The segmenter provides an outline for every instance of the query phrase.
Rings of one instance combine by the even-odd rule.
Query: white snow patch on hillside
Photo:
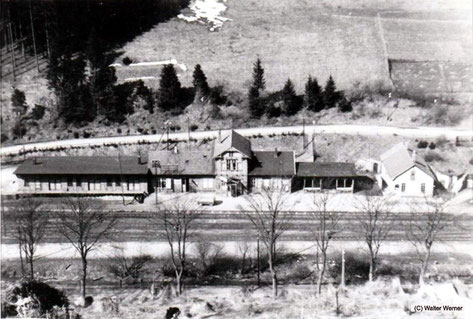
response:
[[[232,20],[221,15],[228,7],[222,2],[226,2],[226,0],[221,1],[217,0],[194,0],[190,2],[189,8],[194,15],[192,16],[181,14],[178,15],[178,18],[187,22],[197,22],[206,25],[210,25],[209,30],[212,31],[216,31],[222,27],[224,22]]]

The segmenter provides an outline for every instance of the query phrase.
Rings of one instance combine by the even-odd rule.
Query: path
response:
[[[381,126],[357,125],[306,125],[304,129],[301,124],[297,126],[275,127],[262,127],[235,129],[244,136],[261,135],[301,134],[305,130],[305,134],[343,134],[369,136],[389,136],[396,135],[405,137],[434,139],[443,136],[449,140],[455,140],[457,137],[462,138],[473,139],[473,130],[465,130],[455,129],[448,127],[422,127],[412,128]],[[8,146],[0,149],[0,156],[13,155],[17,155],[23,151],[39,151],[63,147],[74,147],[100,146],[108,144],[121,144],[154,143],[159,141],[166,142],[167,137],[161,134],[145,135],[123,136],[63,140],[33,143],[20,145]],[[169,139],[175,141],[186,141],[190,138],[200,140],[208,138],[216,138],[219,134],[217,130],[210,131],[170,133]]]

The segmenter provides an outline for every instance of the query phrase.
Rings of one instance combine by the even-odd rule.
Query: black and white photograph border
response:
[[[471,0],[262,0],[1,0],[0,5],[0,129],[1,233],[0,270],[1,318],[110,319],[257,318],[473,318],[473,4]]]

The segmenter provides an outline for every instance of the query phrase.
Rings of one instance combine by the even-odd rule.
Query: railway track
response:
[[[252,241],[256,239],[256,232],[248,218],[247,214],[254,214],[253,212],[231,211],[203,211],[195,222],[192,230],[196,235],[211,241]],[[119,218],[114,232],[107,241],[128,242],[133,241],[142,242],[159,241],[164,240],[160,225],[151,221],[156,214],[148,211],[135,212],[119,211],[113,213]],[[291,216],[288,222],[289,226],[282,239],[288,241],[306,241],[313,240],[313,231],[318,226],[312,212],[289,212]],[[473,216],[447,214],[446,226],[439,235],[439,241],[473,241]],[[420,223],[425,220],[426,214],[393,213],[389,216],[392,227],[388,241],[402,241],[407,240],[405,231],[407,223],[414,221]],[[344,241],[361,240],[361,234],[357,225],[360,215],[352,212],[339,212],[342,216],[339,223],[340,231],[334,235],[334,240]],[[3,212],[2,239],[3,243],[8,244],[16,243],[14,216],[9,210]],[[47,227],[44,242],[51,243],[60,243],[65,241],[55,230],[54,212],[50,213],[51,221]]]

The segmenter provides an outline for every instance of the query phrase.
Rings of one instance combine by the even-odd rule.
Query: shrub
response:
[[[433,151],[429,151],[424,155],[424,159],[426,162],[439,161],[444,161],[444,158],[438,153]]]
[[[79,131],[78,133],[77,131],[73,133],[74,138],[76,138],[76,139],[80,137]]]
[[[433,142],[432,141],[429,145],[429,149],[433,150],[434,149],[436,148],[436,144]]]
[[[190,127],[191,132],[192,131],[196,131],[198,129],[198,125],[194,124],[193,123]]]
[[[8,135],[4,134],[6,133],[1,133],[0,138],[1,143],[3,143],[8,140]]]
[[[367,280],[369,272],[369,258],[365,255],[352,253],[350,252],[345,254],[345,278],[347,283],[354,283]],[[335,256],[334,264],[329,270],[330,275],[335,278],[339,278],[341,273],[342,262],[342,258],[340,253]]]
[[[35,104],[35,105],[31,112],[31,118],[35,120],[39,120],[43,118],[45,114],[45,107],[41,105]]]
[[[91,132],[90,134],[89,132],[84,130],[83,133],[83,137],[85,138],[89,138],[91,136]]]
[[[15,305],[19,300],[27,301],[26,298],[30,298],[28,304],[29,310],[34,313],[28,313],[28,316],[41,316],[52,310],[54,306],[62,307],[64,306],[68,306],[69,303],[65,293],[45,283],[37,281],[31,281],[27,282],[24,282],[6,293],[2,300],[2,317],[9,316],[17,316],[23,310],[20,310],[19,306]]]
[[[306,279],[312,276],[312,272],[307,265],[308,264],[298,264],[294,267],[291,267],[291,270],[286,279],[295,283],[299,283],[298,282]]]
[[[429,142],[425,141],[422,140],[418,142],[417,147],[418,148],[424,149],[427,148],[428,144],[428,143]]]
[[[127,56],[122,59],[123,64],[127,66],[131,64],[132,62],[133,64],[133,60]]]
[[[442,135],[438,137],[435,142],[436,147],[441,148],[447,144],[448,144],[449,141],[448,140],[445,135]]]
[[[120,134],[122,133],[122,129],[121,128],[117,128],[117,133]]]

